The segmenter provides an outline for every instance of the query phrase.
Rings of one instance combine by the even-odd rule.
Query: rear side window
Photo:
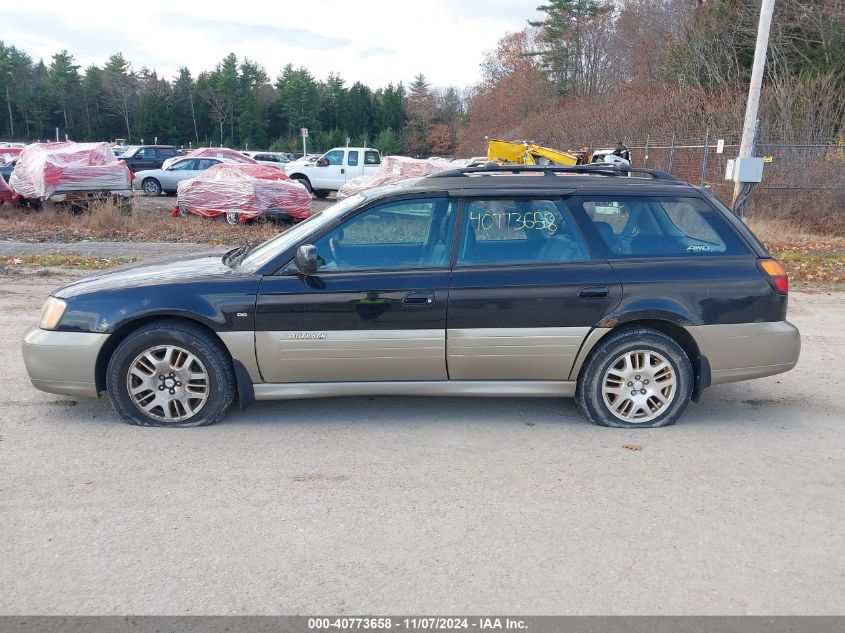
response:
[[[608,257],[676,257],[680,256],[699,257],[711,255],[739,255],[748,253],[747,247],[714,208],[700,198],[645,196],[584,197],[571,198],[570,204],[575,212],[582,211],[591,222],[593,237]]]
[[[365,165],[376,165],[380,164],[380,156],[378,152],[374,151],[365,151]]]
[[[553,199],[518,199],[467,200],[464,210],[458,259],[458,265],[485,264],[550,263],[587,260],[589,254],[562,201]]]
[[[176,155],[175,149],[169,148],[160,148],[155,150],[156,156],[159,158],[167,158],[172,157]]]
[[[359,152],[350,150],[348,154],[348,158],[347,160],[349,166],[357,166],[358,164]]]

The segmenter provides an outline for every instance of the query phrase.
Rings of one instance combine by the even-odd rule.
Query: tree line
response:
[[[92,65],[82,70],[72,54],[65,49],[53,55],[51,61],[36,60],[19,48],[0,41],[0,139],[29,141],[54,139],[58,127],[59,136],[81,141],[125,139],[126,143],[163,143],[181,146],[221,145],[240,148],[284,150],[301,150],[300,128],[309,128],[309,149],[322,150],[347,143],[372,145],[388,154],[407,152],[415,155],[450,154],[455,150],[466,113],[466,103],[459,88],[434,89],[420,73],[407,88],[401,81],[374,90],[358,81],[349,86],[337,73],[318,81],[308,69],[287,64],[273,82],[259,62],[229,54],[211,70],[194,77],[187,67],[180,68],[176,77],[166,78],[146,66],[137,71],[121,53],[113,54],[102,66]]]
[[[508,34],[484,58],[481,80],[472,93],[467,115],[468,124],[458,153],[470,155],[483,149],[483,135],[540,140],[562,149],[615,141],[644,142],[648,137],[668,142],[674,133],[680,138],[702,139],[708,129],[723,136],[740,133],[754,53],[760,0],[549,0],[538,8],[540,18],[529,23],[523,30]],[[760,110],[759,137],[786,142],[843,142],[845,131],[845,0],[776,0]]]

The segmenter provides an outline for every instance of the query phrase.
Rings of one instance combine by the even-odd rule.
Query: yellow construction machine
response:
[[[576,165],[581,162],[577,156],[549,148],[543,147],[535,143],[497,140],[488,140],[487,149],[487,160],[505,164],[544,165],[554,165],[569,166]]]

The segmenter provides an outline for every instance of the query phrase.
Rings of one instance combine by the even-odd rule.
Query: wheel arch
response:
[[[140,316],[120,323],[110,335],[98,353],[95,366],[95,382],[97,393],[100,394],[106,391],[106,376],[109,362],[114,352],[123,340],[139,328],[158,321],[176,321],[200,328],[219,342],[234,370],[236,379],[237,397],[242,410],[254,400],[254,394],[253,383],[248,371],[241,361],[233,357],[229,348],[217,332],[200,319],[180,314],[154,313]]]
[[[295,172],[287,176],[291,179],[300,180],[304,180],[308,182],[310,184],[311,182],[309,177],[305,174],[301,172]]]
[[[631,329],[642,327],[658,331],[668,336],[681,346],[690,361],[693,371],[694,378],[692,399],[697,402],[702,391],[710,385],[711,378],[709,361],[701,354],[699,346],[692,335],[679,323],[679,319],[643,318],[638,318],[619,323],[601,332],[602,328],[595,328],[585,339],[570,376],[570,380],[579,380],[582,372],[587,363],[600,347],[600,343],[610,336]]]

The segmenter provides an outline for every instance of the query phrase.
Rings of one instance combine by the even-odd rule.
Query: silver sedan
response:
[[[233,162],[225,158],[186,157],[175,161],[166,168],[140,171],[136,173],[133,182],[133,189],[141,189],[147,196],[158,196],[163,192],[170,194],[175,194],[180,181],[196,177],[209,168],[221,163]]]

